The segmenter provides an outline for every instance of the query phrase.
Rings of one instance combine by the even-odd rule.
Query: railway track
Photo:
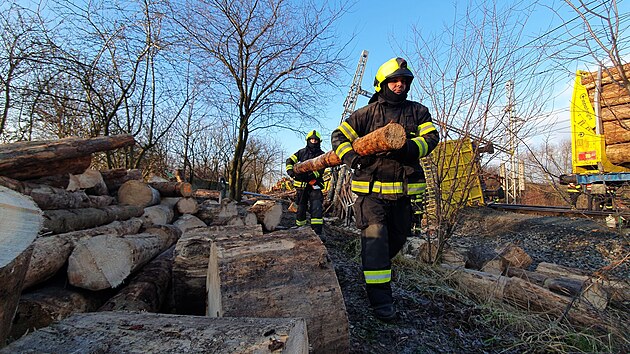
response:
[[[580,209],[574,209],[563,207],[549,206],[520,205],[516,204],[490,203],[488,207],[498,210],[509,211],[524,214],[529,214],[545,216],[554,216],[577,217],[597,219],[604,219],[611,215],[616,216],[620,216],[627,220],[630,220],[630,211],[616,211],[612,212],[606,211],[599,211]]]

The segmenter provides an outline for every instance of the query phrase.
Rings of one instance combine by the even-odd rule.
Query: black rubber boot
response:
[[[374,316],[380,320],[387,322],[395,320],[397,316],[395,308],[393,304],[393,300],[391,288],[391,284],[388,282],[381,284],[367,284],[366,288],[368,296],[373,312]]]

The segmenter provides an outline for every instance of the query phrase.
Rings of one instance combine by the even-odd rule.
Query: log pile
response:
[[[623,82],[621,71],[617,68],[609,68],[602,71],[600,103],[601,107],[600,115],[603,127],[603,134],[605,138],[606,148],[606,156],[611,163],[619,165],[630,165],[630,88]],[[589,98],[594,108],[596,87],[598,72],[588,72],[582,74],[582,83],[586,88],[588,92]],[[626,78],[630,77],[630,64],[625,64],[622,69]]]
[[[227,199],[216,201],[213,192],[202,197],[193,191],[190,184],[180,181],[144,182],[141,171],[120,169],[99,171],[89,168],[92,153],[129,145],[128,137],[103,137],[96,139],[65,139],[53,142],[18,143],[16,148],[21,154],[13,153],[10,145],[0,146],[0,155],[29,166],[34,173],[29,175],[27,169],[14,174],[18,162],[0,164],[0,188],[31,202],[40,221],[36,225],[25,221],[21,227],[29,227],[33,237],[20,237],[21,247],[14,246],[14,260],[3,269],[12,274],[13,280],[1,279],[0,291],[3,301],[0,346],[18,340],[6,348],[9,352],[34,350],[65,351],[64,345],[74,346],[85,335],[84,345],[91,346],[89,336],[97,332],[93,328],[105,329],[98,339],[109,336],[117,343],[132,342],[144,351],[153,344],[162,351],[169,351],[164,343],[169,342],[175,352],[181,348],[167,335],[158,342],[151,338],[158,332],[148,329],[153,322],[157,328],[164,328],[164,321],[181,323],[180,331],[192,331],[205,352],[233,352],[230,345],[214,350],[212,345],[224,336],[244,351],[273,348],[305,353],[310,349],[345,352],[349,349],[348,324],[342,296],[336,277],[320,240],[309,228],[307,234],[277,231],[282,215],[281,200],[267,200],[240,204]],[[141,311],[204,315],[208,305],[208,269],[212,245],[218,239],[226,241],[231,238],[250,240],[248,246],[239,248],[244,255],[272,251],[268,246],[277,243],[303,245],[294,249],[295,257],[289,258],[273,272],[278,279],[310,281],[316,290],[307,304],[301,304],[308,289],[303,288],[277,296],[275,287],[264,289],[259,281],[260,296],[297,305],[275,312],[253,311],[231,304],[223,319],[165,315],[125,314],[119,311]],[[116,321],[130,323],[139,318],[146,331],[116,332]],[[216,264],[213,272],[233,281],[233,270],[218,270]],[[242,261],[232,261],[231,267],[249,269],[252,265]],[[15,233],[15,229],[7,230],[4,221],[0,226],[0,233]],[[22,154],[31,153],[35,160],[28,162]],[[295,269],[289,267],[292,258],[298,263]],[[292,247],[275,250],[289,254]],[[58,338],[53,333],[58,329],[64,335]],[[201,322],[208,331],[198,331]],[[89,328],[101,320],[106,324]],[[222,293],[215,285],[211,292]],[[255,329],[268,328],[261,334]],[[268,233],[263,243],[263,231]],[[77,148],[86,143],[87,149]]]

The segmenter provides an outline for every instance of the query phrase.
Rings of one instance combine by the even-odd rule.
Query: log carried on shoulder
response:
[[[0,186],[0,300],[0,344],[2,348],[10,330],[26,272],[32,251],[31,243],[36,238],[42,223],[41,211],[31,199],[8,188]]]
[[[404,128],[400,124],[391,122],[386,125],[362,137],[357,138],[352,144],[352,148],[360,155],[364,156],[399,149],[406,143],[406,133]],[[343,164],[341,160],[337,155],[332,150],[315,158],[298,163],[294,165],[294,173],[302,173],[314,171]]]
[[[309,354],[309,344],[304,320],[292,318],[216,318],[135,312],[111,311],[75,314],[46,328],[32,333],[14,342],[0,351],[0,353],[22,353],[33,352],[68,353],[72,352],[83,353],[214,353],[218,354],[239,353],[281,353]]]
[[[0,145],[0,175],[13,176],[19,175],[23,177],[28,176],[32,178],[56,174],[51,168],[52,162],[69,161],[77,159],[91,158],[92,153],[111,150],[133,145],[135,141],[133,135],[123,134],[124,135],[103,136],[85,139],[76,137],[46,141],[31,141]],[[69,163],[61,163],[59,167],[66,165],[67,172]],[[71,173],[81,173],[87,166],[82,170]]]

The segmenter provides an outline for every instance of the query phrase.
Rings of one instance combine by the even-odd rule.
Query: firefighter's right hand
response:
[[[353,159],[351,166],[352,169],[356,169],[360,170],[365,169],[374,163],[376,159],[375,157],[371,155],[364,156],[356,155],[358,156]]]

